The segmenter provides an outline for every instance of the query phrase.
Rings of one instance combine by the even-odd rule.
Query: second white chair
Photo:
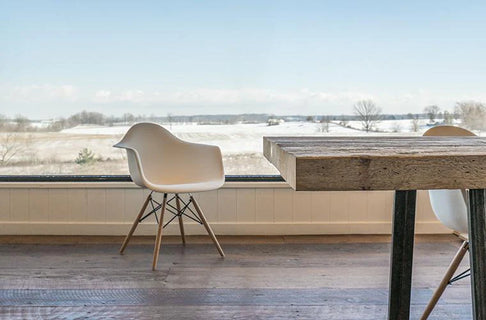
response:
[[[467,190],[429,190],[430,203],[435,214],[439,221],[449,228],[459,233],[464,234],[468,234],[468,224],[467,209],[468,201]],[[467,275],[467,271],[460,274],[454,278],[453,277],[460,264],[468,250],[468,242],[467,240],[462,243],[446,272],[439,286],[434,293],[423,314],[421,320],[427,319],[430,314],[448,285],[453,281],[457,280]],[[465,129],[453,126],[437,126],[425,131],[424,136],[475,136],[475,134]]]
[[[130,175],[134,183],[140,186],[151,190],[144,203],[121,247],[120,252],[122,254],[139,223],[154,213],[158,224],[153,256],[152,270],[156,268],[158,259],[162,234],[162,229],[177,217],[179,221],[180,230],[183,244],[185,244],[183,217],[189,218],[203,225],[206,229],[221,256],[225,254],[192,193],[214,190],[219,188],[224,184],[225,178],[220,147],[210,145],[191,143],[180,140],[160,125],[146,122],[133,125],[119,143],[115,144],[114,147],[126,149]],[[153,192],[163,193],[163,199],[161,204],[152,198]],[[173,216],[164,226],[163,221],[165,211],[171,212]],[[183,193],[189,194],[189,200],[185,201],[179,196]],[[146,208],[150,202],[152,210],[144,215]],[[168,199],[168,194],[174,194],[174,196]],[[156,212],[161,210],[159,219]],[[190,204],[194,208],[195,212],[191,209]],[[175,202],[175,206],[171,203]]]

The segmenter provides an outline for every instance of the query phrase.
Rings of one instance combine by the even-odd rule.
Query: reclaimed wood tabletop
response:
[[[486,138],[475,137],[314,137],[264,137],[264,155],[280,172],[283,178],[297,191],[349,190],[408,190],[486,188]]]

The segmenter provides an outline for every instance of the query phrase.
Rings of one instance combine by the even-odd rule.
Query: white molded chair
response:
[[[151,190],[122,245],[119,254],[123,253],[131,237],[139,223],[151,214],[155,214],[158,226],[154,250],[152,269],[155,270],[158,259],[163,228],[178,216],[183,245],[185,245],[185,237],[182,217],[184,216],[203,224],[221,256],[224,257],[224,253],[198,204],[191,193],[218,189],[224,184],[225,178],[220,147],[210,145],[191,143],[180,140],[160,125],[146,122],[133,125],[119,143],[115,144],[114,147],[126,149],[130,175],[134,183],[143,188],[147,188]],[[153,192],[163,193],[163,200],[161,204],[152,198]],[[164,226],[163,219],[165,211],[171,212],[173,216]],[[182,193],[189,193],[189,200],[185,201],[178,195]],[[150,202],[152,210],[144,216],[143,215]],[[167,194],[174,194],[173,198],[167,199]],[[160,218],[157,217],[157,212],[161,208]],[[190,203],[194,208],[196,213],[189,207]],[[175,206],[170,203],[175,200]]]
[[[467,209],[468,199],[467,190],[429,190],[429,195],[430,201],[433,211],[438,219],[446,226],[456,232],[463,234],[467,234],[468,230],[468,224]],[[451,281],[454,281],[453,276],[468,250],[468,242],[466,239],[462,244],[452,261],[445,274],[439,286],[434,293],[421,318],[421,320],[427,319],[447,286]],[[442,126],[437,126],[425,131],[424,136],[475,136],[475,134],[463,128],[446,125]],[[456,280],[465,276],[466,272],[457,275]]]

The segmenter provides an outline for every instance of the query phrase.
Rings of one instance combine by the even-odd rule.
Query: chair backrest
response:
[[[154,123],[144,122],[135,124],[130,128],[122,139],[122,140],[113,147],[126,148],[130,174],[134,182],[140,186],[147,187],[147,181],[154,184],[175,184],[196,183],[202,181],[224,179],[224,173],[220,149],[214,146],[192,143],[181,140],[160,125]]]
[[[423,135],[424,136],[476,136],[474,133],[468,130],[463,128],[450,125],[438,125],[440,126],[435,126],[427,130]]]
[[[437,218],[447,227],[461,233],[468,233],[467,208],[464,190],[429,190],[430,203]],[[425,132],[423,136],[475,136],[475,134],[465,129],[458,127],[447,125],[433,127]]]

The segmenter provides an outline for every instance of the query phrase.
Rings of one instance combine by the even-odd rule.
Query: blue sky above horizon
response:
[[[0,1],[0,114],[11,116],[21,113],[32,118],[47,118],[68,115],[84,109],[117,115],[127,112],[146,115],[232,113],[319,114],[351,114],[353,104],[360,99],[372,99],[387,113],[421,112],[426,105],[436,104],[443,109],[453,110],[454,102],[467,100],[486,101],[486,2],[482,1],[298,1],[57,1]]]

